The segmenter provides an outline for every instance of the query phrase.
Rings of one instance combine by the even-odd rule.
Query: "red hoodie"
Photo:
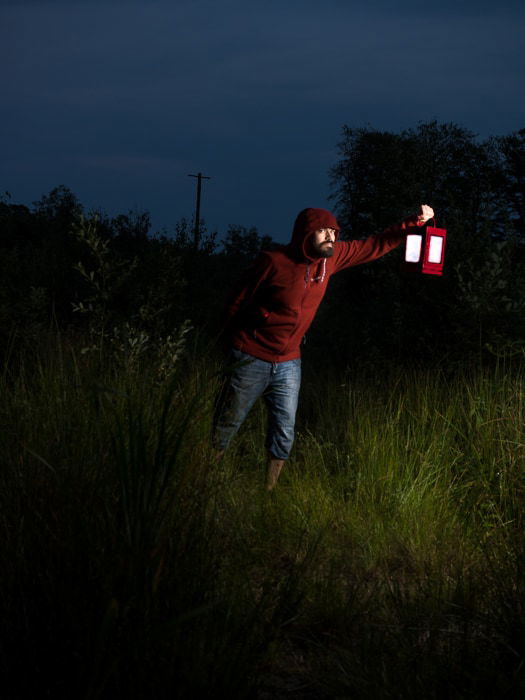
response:
[[[227,330],[236,349],[268,362],[283,362],[300,357],[300,343],[311,324],[326,290],[328,281],[331,275],[346,268],[372,261],[384,255],[399,245],[405,239],[407,227],[418,225],[417,214],[388,229],[381,235],[373,235],[364,240],[338,241],[339,226],[333,214],[324,209],[308,208],[300,212],[296,220],[290,244],[272,252],[263,252],[248,271],[227,305]],[[312,258],[307,241],[315,231],[324,228],[334,228],[336,239],[332,258]]]

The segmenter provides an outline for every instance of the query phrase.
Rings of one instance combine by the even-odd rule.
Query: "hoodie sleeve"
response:
[[[272,268],[272,261],[269,255],[265,253],[261,253],[252,266],[248,268],[234,287],[227,301],[224,316],[224,320],[222,332],[226,337],[230,336],[232,332],[238,325],[244,313],[249,307],[257,292],[268,278]]]
[[[373,235],[363,240],[345,241],[341,241],[337,243],[335,252],[334,269],[334,273],[346,268],[376,260],[397,247],[404,241],[409,229],[413,227],[417,227],[421,225],[416,214],[405,219],[398,224],[390,227],[381,234]]]

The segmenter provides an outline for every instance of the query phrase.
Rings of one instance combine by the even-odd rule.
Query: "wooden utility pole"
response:
[[[198,175],[190,174],[188,176],[197,178],[197,188],[196,205],[196,209],[194,227],[194,249],[198,250],[200,242],[200,210],[201,188],[201,183],[202,179],[211,179],[210,177],[202,175],[199,171]]]

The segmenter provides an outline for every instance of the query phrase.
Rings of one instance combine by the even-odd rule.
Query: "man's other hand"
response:
[[[425,223],[430,219],[434,218],[434,211],[429,205],[423,204],[420,207],[420,211],[418,214],[418,223],[421,225]]]

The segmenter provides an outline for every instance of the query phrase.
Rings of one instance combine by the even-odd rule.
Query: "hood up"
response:
[[[324,228],[330,228],[335,229],[335,241],[338,238],[340,229],[339,225],[334,215],[327,210],[318,208],[306,208],[299,213],[295,222],[289,249],[293,256],[303,260],[312,261],[320,258],[313,258],[308,252],[307,242],[310,236],[317,230]]]

